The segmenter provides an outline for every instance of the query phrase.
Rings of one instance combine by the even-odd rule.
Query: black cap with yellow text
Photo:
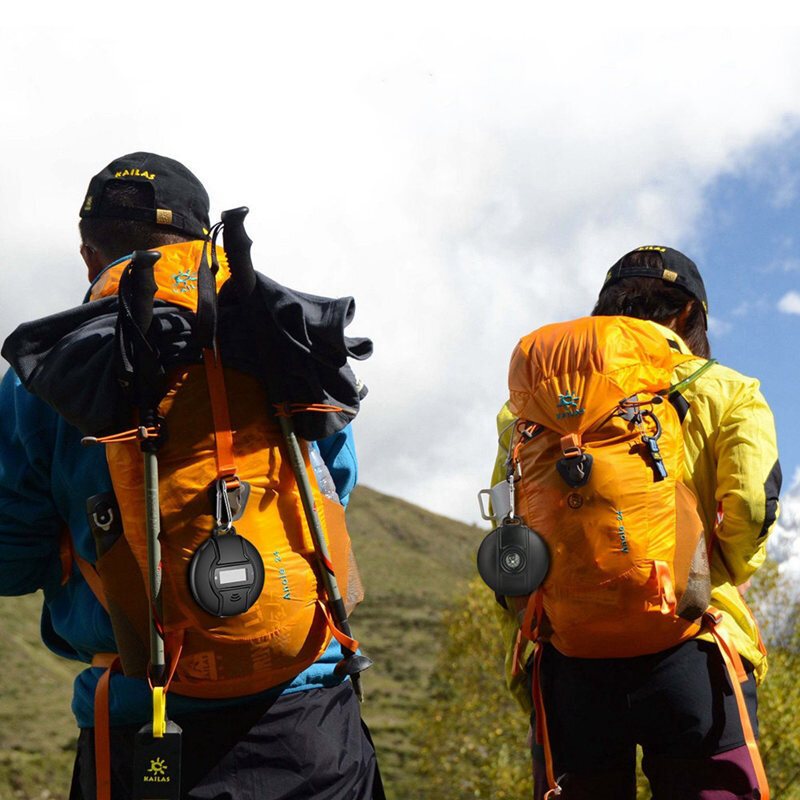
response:
[[[97,218],[137,220],[159,224],[198,238],[204,238],[209,228],[209,197],[204,187],[194,174],[178,161],[151,153],[137,152],[116,159],[91,179],[80,213],[80,218]],[[139,184],[148,187],[146,194],[151,199],[142,205],[133,207],[114,204],[108,201],[106,190],[109,185],[122,182]]]
[[[681,252],[668,247],[652,245],[648,245],[637,248],[624,256],[611,267],[606,276],[603,286],[605,288],[623,279],[631,277],[654,277],[681,288],[701,303],[707,322],[708,306],[705,287],[696,264]],[[661,262],[661,268],[628,263],[628,257],[636,253],[647,251],[657,253]]]

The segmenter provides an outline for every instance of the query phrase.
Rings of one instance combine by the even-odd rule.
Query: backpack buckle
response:
[[[576,434],[571,434],[561,438],[561,444],[563,456],[556,464],[556,469],[564,481],[572,488],[578,488],[584,486],[589,480],[593,461],[593,457],[582,450],[580,436]]]
[[[580,436],[576,434],[570,434],[561,438],[560,442],[561,444],[562,452],[565,458],[576,458],[583,454]]]

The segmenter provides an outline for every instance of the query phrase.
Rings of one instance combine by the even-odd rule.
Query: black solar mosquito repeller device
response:
[[[540,535],[526,526],[517,518],[506,518],[502,524],[486,536],[479,548],[477,556],[477,565],[480,576],[493,591],[500,595],[519,596],[530,594],[538,588],[546,576],[550,561],[549,554],[546,544]]]
[[[218,617],[229,617],[244,613],[256,602],[263,588],[265,577],[263,561],[255,546],[231,527],[227,532],[215,533],[198,548],[190,562],[189,575],[190,590],[196,603],[208,613]]]

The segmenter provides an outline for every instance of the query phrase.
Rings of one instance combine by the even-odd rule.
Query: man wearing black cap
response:
[[[552,773],[558,780],[563,800],[636,798],[636,745],[642,745],[644,769],[655,797],[706,800],[764,797],[765,780],[758,757],[748,748],[737,703],[729,684],[723,656],[706,627],[698,636],[665,651],[631,658],[580,659],[565,656],[548,642],[541,644],[540,684],[552,759]],[[669,396],[680,417],[684,441],[684,481],[696,497],[711,558],[711,606],[718,610],[748,677],[741,687],[753,731],[757,737],[756,686],[766,673],[766,658],[755,621],[737,588],[745,585],[764,560],[767,537],[776,519],[781,479],[773,417],[756,381],[714,362],[694,380]],[[672,385],[693,376],[711,355],[707,332],[708,300],[698,267],[682,253],[665,246],[647,244],[625,255],[609,269],[593,312],[595,316],[626,316],[655,322],[673,350],[696,357],[676,366]],[[507,404],[498,415],[498,431],[503,431],[492,486],[504,479],[513,416]],[[539,800],[547,795],[545,751],[540,742],[533,745],[535,797]],[[531,689],[524,676],[507,673],[509,687],[526,710],[531,711]],[[504,614],[504,630],[510,649],[518,631],[519,620]]]
[[[117,159],[92,179],[80,211],[81,254],[89,270],[89,278],[92,282],[105,266],[137,249],[145,249],[187,241],[204,239],[210,227],[208,194],[198,179],[183,165],[172,159],[140,151]]]
[[[104,787],[95,763],[96,687],[111,654],[118,652],[111,624],[92,579],[95,545],[86,519],[86,499],[112,488],[102,447],[81,447],[81,433],[25,388],[11,369],[0,386],[0,594],[17,595],[44,589],[42,637],[49,648],[60,655],[92,664],[76,677],[72,708],[81,729],[70,800],[122,800],[131,796],[133,738],[153,710],[148,682],[115,673],[110,678],[110,786]],[[255,800],[282,798],[297,800],[352,798],[358,800],[383,797],[374,753],[351,686],[333,672],[343,653],[335,640],[316,662],[279,687],[244,698],[201,700],[169,693],[169,716],[183,728],[181,798]],[[209,198],[200,181],[178,161],[140,151],[117,159],[92,179],[80,211],[81,251],[92,285],[87,299],[94,300],[115,293],[114,266],[136,250],[160,249],[163,260],[176,265],[173,278],[176,296],[197,282],[197,265],[209,227]],[[350,427],[317,442],[344,505],[355,484],[356,463]]]

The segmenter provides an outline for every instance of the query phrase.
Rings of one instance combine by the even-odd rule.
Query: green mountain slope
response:
[[[353,627],[365,650],[377,663],[364,677],[366,699],[362,712],[373,733],[388,787],[392,786],[402,770],[414,770],[414,754],[408,750],[408,719],[423,699],[443,636],[442,610],[465,590],[467,581],[475,574],[474,553],[481,538],[479,529],[430,513],[403,501],[385,496],[366,488],[356,490],[348,518],[358,559],[363,571],[367,598],[353,616]]]
[[[442,636],[441,612],[465,587],[474,570],[474,551],[482,535],[478,529],[431,513],[403,501],[361,486],[355,491],[347,516],[368,599],[353,614],[354,633],[376,664],[364,677],[366,701],[362,710],[375,738],[390,796],[400,800],[390,789],[403,771],[413,771],[414,757],[407,744],[408,719],[423,699]],[[0,598],[2,686],[0,697],[0,800],[44,800],[67,797],[76,731],[69,709],[73,676],[80,666],[51,655],[39,641],[39,595],[19,598]]]

